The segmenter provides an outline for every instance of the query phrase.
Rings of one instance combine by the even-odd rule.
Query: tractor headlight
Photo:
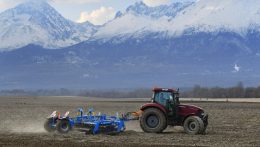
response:
[[[197,115],[201,115],[200,116],[204,115],[204,111],[202,110],[198,110],[197,113]]]
[[[203,117],[207,116],[207,112],[206,114],[203,110],[200,110],[198,113],[198,114],[201,118],[205,118]]]
[[[200,114],[200,117],[205,121],[207,121],[208,117],[208,114],[206,112],[202,111]]]

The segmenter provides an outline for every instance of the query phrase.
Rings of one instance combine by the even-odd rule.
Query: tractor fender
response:
[[[178,105],[178,114],[181,116],[183,116],[183,121],[190,116],[198,116],[202,111],[203,113],[203,109],[199,107],[192,105],[186,105],[180,104],[182,105]]]
[[[167,112],[165,108],[163,108],[165,107],[161,105],[156,103],[146,103],[148,104],[143,104],[145,105],[141,106],[140,110],[144,111],[145,110],[149,108],[156,108],[160,110],[164,113],[166,114]]]
[[[191,114],[184,116],[181,121],[181,125],[183,125],[185,120],[189,117],[192,116],[198,116],[195,114]]]

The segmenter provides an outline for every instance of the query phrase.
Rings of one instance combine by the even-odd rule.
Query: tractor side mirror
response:
[[[166,102],[170,104],[174,103],[174,100],[172,99],[167,99],[167,101]]]

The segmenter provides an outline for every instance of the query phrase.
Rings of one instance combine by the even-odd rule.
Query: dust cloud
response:
[[[5,120],[5,121],[1,123],[1,128],[0,126],[1,132],[18,133],[45,133],[46,131],[44,129],[43,124],[44,122],[34,120],[22,121],[16,120],[18,121],[9,120]]]
[[[142,131],[140,127],[139,121],[137,120],[133,121],[131,121],[125,122],[127,132],[128,131],[133,131],[138,132],[142,132]]]

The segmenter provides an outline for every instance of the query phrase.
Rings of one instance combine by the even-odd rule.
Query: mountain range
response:
[[[66,19],[46,2],[27,2],[19,5],[0,14],[0,89],[57,88],[73,88],[77,89],[86,88],[128,88],[160,86],[167,87],[188,87],[197,84],[208,86],[229,86],[241,81],[250,86],[258,85],[260,77],[260,70],[259,66],[260,60],[260,1],[254,0],[199,0],[201,1],[180,2],[154,7],[150,7],[139,1],[122,12],[118,12],[114,19],[101,26],[96,26],[88,22],[79,24]]]
[[[1,24],[0,33],[1,31],[0,38],[1,42],[0,46],[1,50],[7,51],[23,47],[29,44],[36,44],[42,46],[46,48],[59,48],[69,46],[86,40],[96,31],[95,26],[87,23],[82,24],[78,24],[66,19],[53,8],[46,2],[42,1],[30,1],[21,4],[14,8],[8,10],[0,14],[0,26]]]

